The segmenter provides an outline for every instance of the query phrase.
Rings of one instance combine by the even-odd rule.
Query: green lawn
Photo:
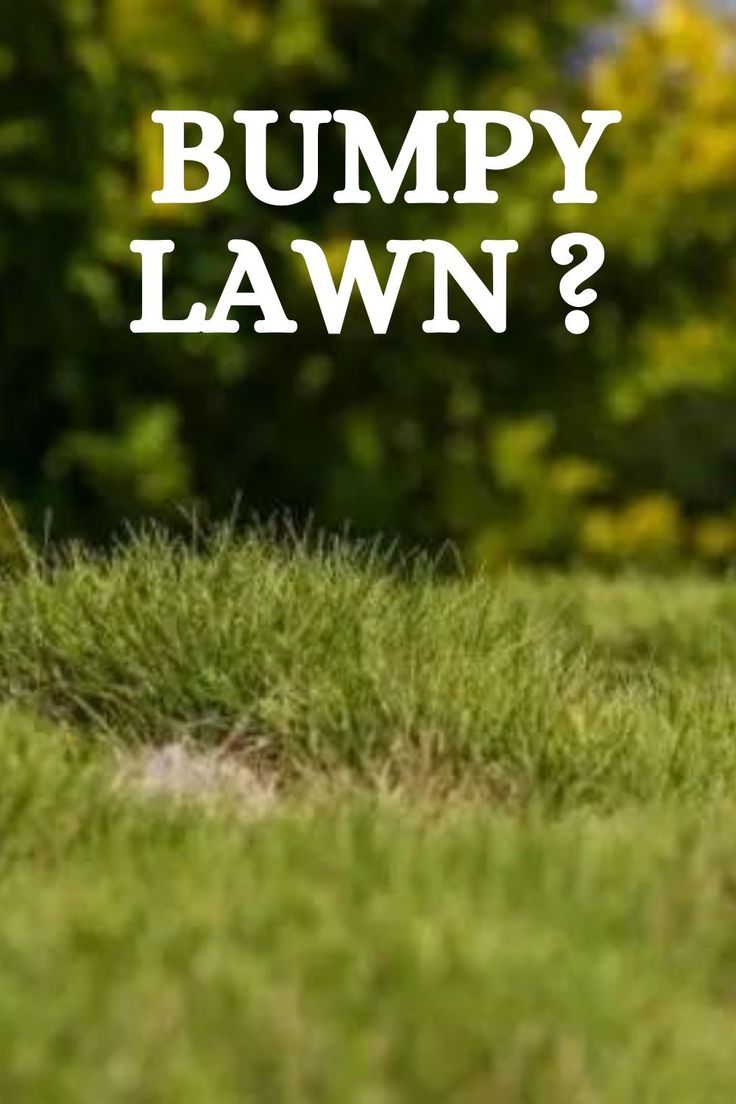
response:
[[[237,542],[223,532],[198,553],[158,537],[137,541],[105,562],[77,554],[54,568],[35,563],[0,583],[0,783],[0,1101],[4,1104],[250,1104],[537,1104],[726,1104],[736,1096],[736,583],[697,578],[505,577],[499,580],[442,580],[420,563],[386,566],[379,555],[336,548],[276,547],[261,536]],[[252,779],[252,791],[197,786],[179,798],[144,788],[140,776],[171,742]]]

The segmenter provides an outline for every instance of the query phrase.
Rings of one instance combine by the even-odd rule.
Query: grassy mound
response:
[[[334,545],[310,550],[221,534],[198,550],[157,537],[142,538],[106,560],[77,553],[52,567],[36,563],[0,585],[0,878],[0,1099],[5,1103],[201,1104],[355,1104],[537,1104],[725,1104],[736,1098],[736,1059],[733,1044],[736,979],[736,713],[736,586],[702,579],[506,577],[500,580],[443,580],[417,562],[392,571],[379,556]]]
[[[472,787],[499,803],[597,804],[730,793],[736,773],[736,586],[693,579],[676,582],[634,578],[611,583],[589,578],[443,581],[420,562],[391,573],[378,556],[333,545],[309,552],[298,545],[285,549],[258,536],[238,543],[224,532],[200,552],[161,538],[142,539],[108,560],[75,555],[53,568],[37,567],[0,587],[0,695],[32,704],[39,711],[127,741],[163,742],[186,735],[207,745],[225,742],[261,759],[285,776],[312,771],[347,772],[363,780]]]

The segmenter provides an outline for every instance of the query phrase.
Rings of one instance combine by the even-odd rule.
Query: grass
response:
[[[330,544],[279,546],[261,535],[236,541],[223,531],[197,551],[152,533],[105,560],[77,552],[52,565],[36,562],[0,583],[0,875],[0,1099],[4,1103],[348,1104],[589,1104],[718,1104],[736,1099],[736,587],[729,580],[518,576],[446,581],[418,562],[388,566],[378,554]],[[231,793],[218,800],[158,798],[122,781],[121,765],[173,740],[236,760],[276,789],[276,800],[251,811]]]

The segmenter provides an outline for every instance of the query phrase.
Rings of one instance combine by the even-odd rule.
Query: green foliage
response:
[[[0,65],[0,288],[4,315],[0,399],[0,487],[37,527],[51,508],[57,531],[105,535],[119,518],[196,502],[216,513],[229,512],[236,493],[260,512],[282,505],[331,525],[350,519],[363,531],[392,530],[424,543],[450,536],[480,563],[520,556],[559,560],[576,553],[610,561],[700,556],[722,565],[735,551],[732,424],[736,405],[731,248],[736,236],[733,23],[695,0],[659,0],[646,20],[626,15],[611,3],[558,2],[542,15],[526,0],[490,12],[486,0],[398,0],[388,9],[370,1],[198,0],[153,4],[145,0],[27,0],[6,17]],[[242,129],[229,126],[228,152],[236,171],[228,194],[205,208],[156,208],[149,195],[160,183],[160,132],[149,120],[152,109],[187,105],[213,110],[227,120],[238,107],[351,107],[367,112],[388,149],[397,149],[416,108],[498,107],[522,112],[551,104],[571,118],[585,107],[620,107],[625,122],[600,145],[589,174],[601,200],[596,208],[555,208],[550,199],[561,171],[550,149],[506,176],[497,208],[334,207],[341,154],[335,135],[325,137],[319,192],[298,210],[267,209],[250,201],[239,181]],[[295,235],[318,240],[337,263],[354,236],[380,250],[390,237],[447,237],[482,267],[481,239],[516,236],[522,249],[513,260],[509,333],[492,336],[466,303],[457,302],[460,337],[429,337],[418,330],[431,292],[423,276],[408,282],[390,335],[374,338],[357,308],[341,339],[328,338],[288,244]],[[300,332],[288,337],[253,335],[142,338],[127,331],[138,311],[139,263],[127,250],[132,237],[167,236],[179,244],[171,265],[171,313],[201,299],[213,304],[228,269],[228,238],[249,237],[263,249]],[[570,228],[600,233],[608,249],[591,330],[582,341],[567,334],[549,245]],[[509,481],[498,452],[529,426],[544,426],[521,475]],[[297,177],[299,150],[286,126],[274,134],[274,183]],[[451,186],[462,181],[463,150],[449,131],[442,148],[443,172]],[[588,44],[606,26],[616,33],[598,54]]]

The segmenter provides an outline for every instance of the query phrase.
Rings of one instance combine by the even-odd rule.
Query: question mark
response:
[[[597,298],[597,292],[591,288],[580,290],[581,286],[600,270],[605,260],[605,248],[598,238],[586,233],[570,233],[558,237],[552,245],[551,254],[556,264],[563,266],[569,265],[574,259],[572,248],[580,246],[586,250],[585,258],[564,275],[560,283],[560,294],[564,302],[572,307],[577,308],[590,306]],[[566,316],[565,323],[567,331],[576,335],[584,334],[589,328],[590,320],[586,311],[575,309]]]

